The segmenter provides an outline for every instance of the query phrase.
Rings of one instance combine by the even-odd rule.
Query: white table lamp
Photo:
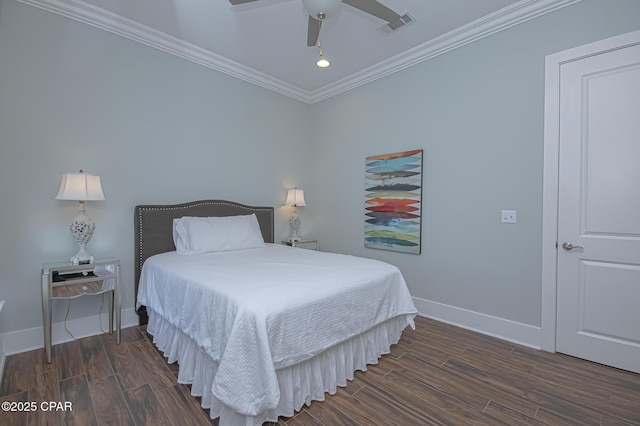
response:
[[[82,264],[93,263],[94,259],[86,250],[86,244],[90,241],[95,229],[95,224],[86,214],[84,201],[105,200],[101,185],[100,176],[85,173],[81,170],[78,172],[68,172],[62,174],[59,191],[55,198],[61,200],[70,200],[79,201],[80,207],[77,215],[70,226],[70,229],[74,239],[79,245],[80,249],[71,259],[71,264]]]
[[[289,220],[292,231],[291,235],[289,239],[290,242],[299,242],[300,238],[297,233],[301,223],[301,220],[297,213],[297,206],[307,206],[304,197],[304,191],[300,189],[295,188],[288,191],[286,200],[284,205],[293,206],[295,210]]]

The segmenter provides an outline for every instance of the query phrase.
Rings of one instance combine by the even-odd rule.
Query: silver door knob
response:
[[[575,249],[585,249],[581,246],[575,246],[571,243],[569,242],[565,242],[562,244],[562,248],[569,251]]]

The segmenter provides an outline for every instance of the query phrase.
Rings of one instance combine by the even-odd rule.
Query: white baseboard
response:
[[[5,353],[3,343],[3,336],[4,335],[0,334],[0,383],[2,383],[5,361]],[[0,300],[0,311],[2,311],[3,306],[5,302],[4,300]],[[2,0],[0,0],[0,8],[1,6]]]
[[[6,356],[4,351],[3,342],[3,336],[4,335],[0,334],[0,383],[2,383],[3,376]],[[0,0],[1,3],[2,0]]]
[[[532,348],[541,349],[541,328],[468,310],[424,299],[414,297],[414,302],[418,310],[419,315],[491,336]]]
[[[4,366],[4,356],[10,355],[44,347],[43,326],[0,334],[0,342],[2,345],[2,366]],[[76,338],[80,338],[104,333],[100,329],[108,330],[108,314],[104,313],[100,316],[98,315],[67,321],[67,327],[73,334]],[[67,342],[74,339],[66,331],[63,322],[52,324],[52,345]],[[122,310],[121,324],[121,328],[127,328],[138,324],[138,317],[133,308]]]

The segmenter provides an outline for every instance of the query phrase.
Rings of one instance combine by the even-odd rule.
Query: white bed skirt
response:
[[[191,384],[191,393],[201,398],[202,407],[210,410],[211,419],[218,417],[220,426],[234,425],[250,426],[261,425],[266,421],[276,422],[279,416],[291,417],[306,404],[308,405],[314,400],[323,401],[325,393],[334,394],[338,387],[347,386],[347,380],[352,380],[356,370],[366,371],[366,364],[376,364],[382,355],[389,353],[391,345],[397,343],[403,330],[409,325],[414,329],[413,314],[393,318],[356,337],[335,346],[303,362],[276,371],[280,392],[280,401],[276,409],[266,411],[254,416],[249,416],[237,413],[222,403],[213,395],[211,390],[218,363],[212,359],[188,336],[158,315],[152,310],[148,309],[149,319],[147,330],[153,337],[154,344],[163,352],[169,363],[179,362],[178,382],[182,384]]]

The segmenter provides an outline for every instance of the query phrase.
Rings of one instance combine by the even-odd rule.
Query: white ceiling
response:
[[[338,14],[324,21],[320,35],[324,56],[331,60],[331,67],[322,70],[314,65],[319,52],[317,47],[307,47],[307,15],[301,0],[261,0],[234,7],[226,0],[17,0],[46,9],[133,39],[309,103],[313,103],[521,22],[580,0],[379,0],[398,13],[408,12],[416,21],[392,33],[386,33],[379,28],[386,22],[344,4]]]

